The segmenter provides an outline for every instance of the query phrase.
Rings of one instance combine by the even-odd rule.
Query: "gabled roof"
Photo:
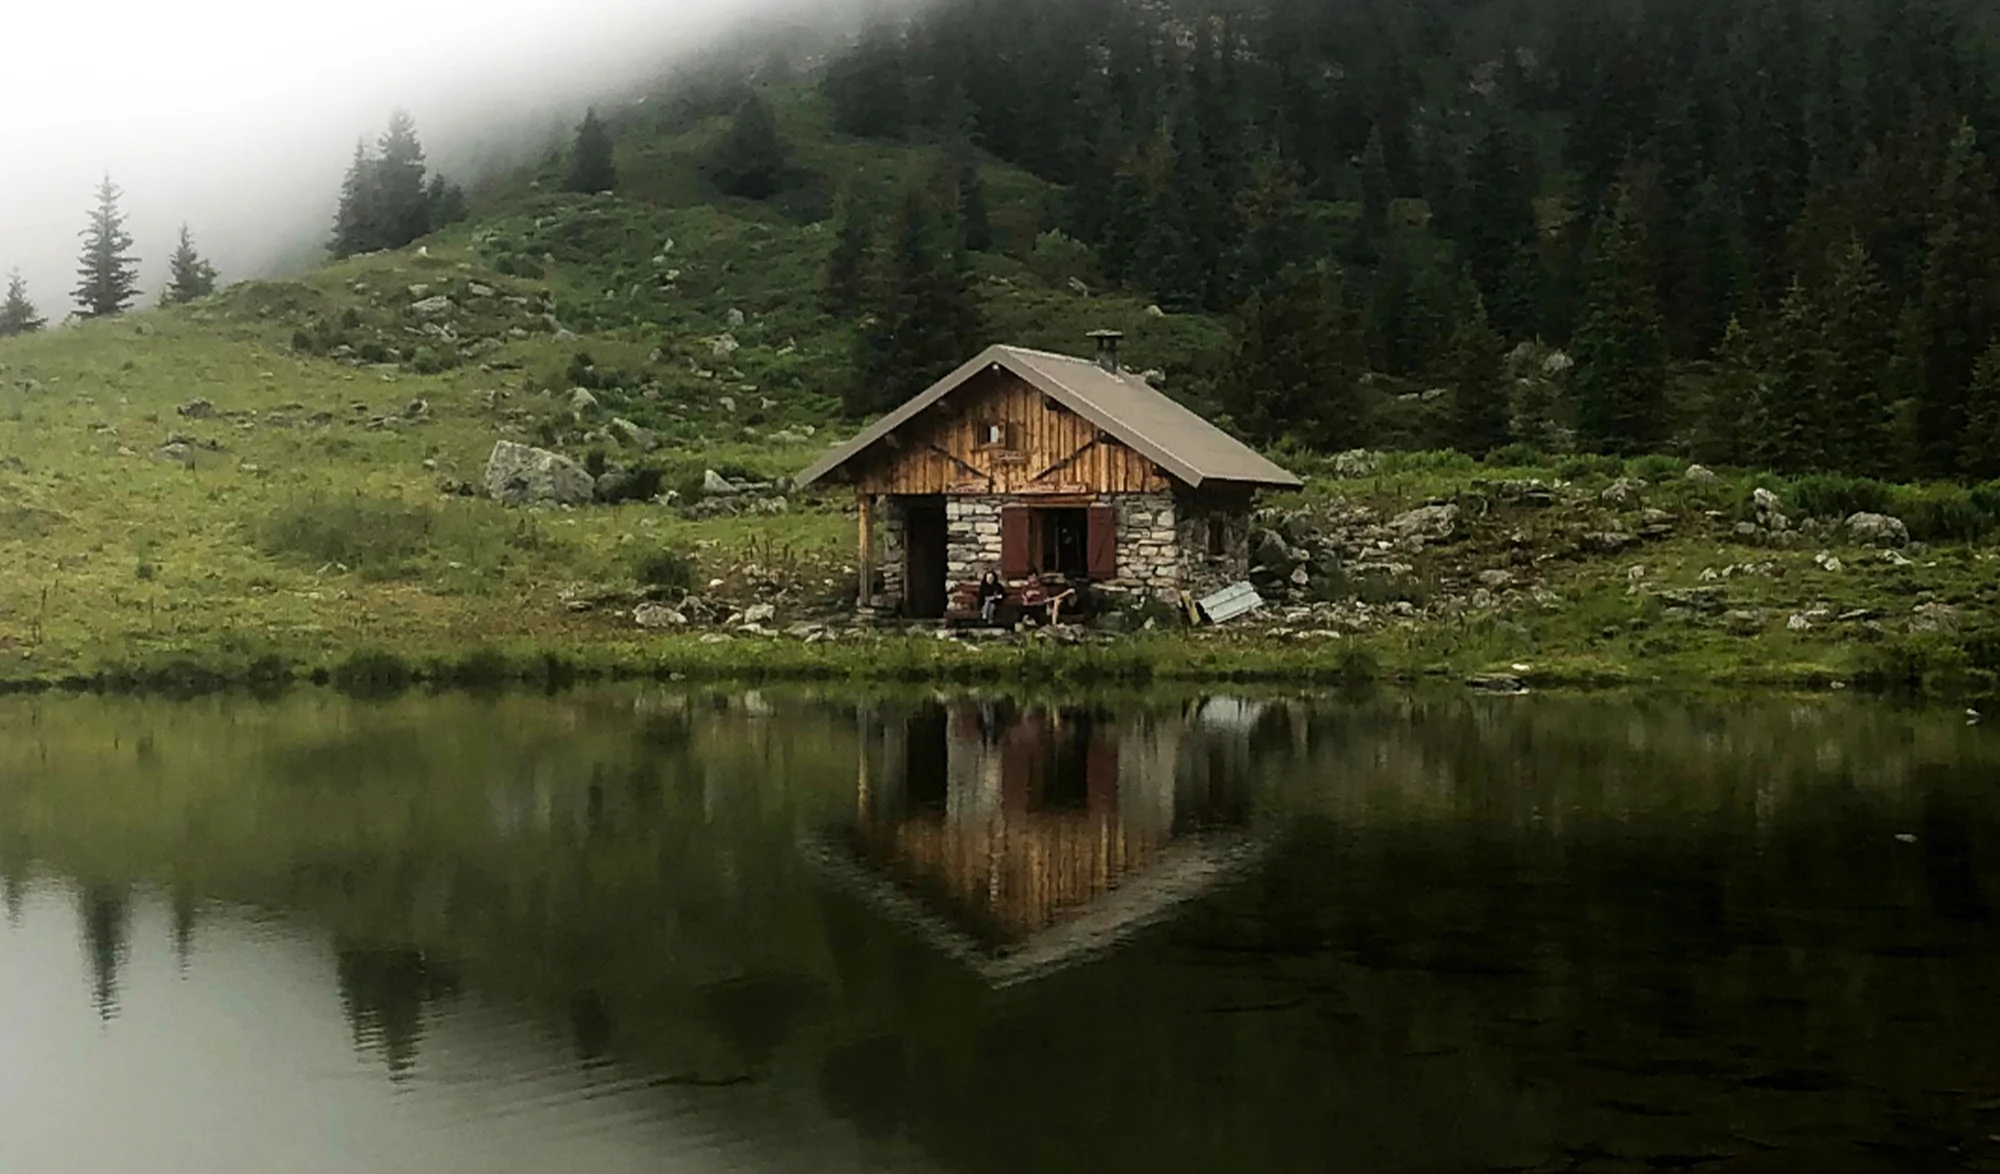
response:
[[[849,462],[990,367],[1004,368],[1162,467],[1169,475],[1194,488],[1213,481],[1279,488],[1298,488],[1301,480],[1149,385],[1137,373],[1110,373],[1091,360],[996,344],[846,442],[836,446],[796,478],[800,487],[820,480]]]

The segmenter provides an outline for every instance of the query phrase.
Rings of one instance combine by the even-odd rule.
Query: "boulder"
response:
[[[204,420],[213,418],[217,413],[213,403],[205,398],[198,397],[179,406],[176,413],[183,417],[196,420]]]
[[[647,603],[639,606],[633,613],[633,618],[638,627],[654,630],[686,626],[689,622],[688,617],[680,611],[659,603]]]
[[[740,492],[739,487],[712,469],[704,471],[703,482],[703,494],[709,496],[730,496]]]
[[[455,306],[450,298],[444,295],[438,295],[414,302],[410,307],[412,312],[421,317],[436,317],[449,314]]]
[[[1709,486],[1720,484],[1722,480],[1720,476],[1711,470],[1699,464],[1689,465],[1684,475],[1686,480],[1696,485]]]
[[[1281,571],[1291,566],[1295,561],[1289,546],[1276,531],[1269,529],[1260,529],[1253,540],[1251,562],[1253,566]]]
[[[1762,612],[1751,610],[1730,610],[1722,616],[1723,625],[1734,635],[1755,635],[1764,629],[1766,621]]]
[[[1621,507],[1635,503],[1644,489],[1648,488],[1648,483],[1642,479],[1621,476],[1600,494],[1600,499],[1608,504]]]
[[[586,414],[597,411],[599,407],[599,401],[590,390],[579,387],[571,390],[567,398],[568,405],[573,413]]]
[[[732,307],[726,315],[726,324],[731,330],[744,326],[747,320],[743,311]]]
[[[775,618],[776,612],[775,606],[770,604],[758,604],[750,607],[743,612],[742,620],[743,624],[761,624],[770,622]]]
[[[154,450],[153,458],[161,461],[191,467],[195,464],[195,453],[192,445],[178,441],[172,441]]]
[[[1502,569],[1490,569],[1479,572],[1476,579],[1485,588],[1497,590],[1510,586],[1514,580],[1514,576],[1512,572]]]
[[[1390,521],[1389,527],[1398,537],[1422,542],[1447,540],[1454,535],[1459,510],[1456,504],[1444,503],[1421,507],[1405,512]]]
[[[1914,607],[1908,630],[1913,633],[1953,633],[1959,629],[1962,613],[1956,606],[1940,603],[1926,603]]]
[[[553,452],[508,441],[501,441],[496,444],[490,457],[484,480],[487,494],[494,499],[509,504],[541,504],[583,505],[592,501],[596,485],[588,472],[579,464]]]
[[[1371,477],[1378,471],[1382,459],[1380,454],[1364,449],[1355,449],[1337,454],[1333,459],[1333,471],[1336,477],[1351,479]]]
[[[1898,518],[1874,513],[1859,512],[1848,517],[1844,524],[1849,539],[1857,544],[1883,548],[1906,546],[1910,538],[1906,524]]]
[[[644,449],[650,449],[654,446],[656,438],[652,432],[624,418],[613,418],[608,429],[611,435],[624,445]]]

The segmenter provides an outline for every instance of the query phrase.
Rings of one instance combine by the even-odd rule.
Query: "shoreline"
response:
[[[597,683],[810,684],[1062,687],[1230,686],[1332,688],[1446,686],[1503,695],[1529,691],[1682,693],[1715,690],[1833,694],[1843,692],[1935,700],[1991,696],[1998,692],[1990,676],[1955,663],[1956,645],[1948,641],[1858,650],[1846,665],[1789,660],[1757,641],[1713,642],[1641,665],[1604,653],[1558,653],[1498,665],[1438,654],[1423,630],[1301,642],[1169,632],[1060,641],[1038,634],[973,642],[915,629],[855,639],[809,642],[782,637],[735,635],[722,642],[690,635],[629,642],[522,643],[409,654],[369,646],[315,659],[270,652],[254,657],[187,651],[85,671],[0,676],[0,696],[46,694],[193,697],[238,691],[261,694],[314,685],[358,696],[388,695],[412,689],[563,688]]]

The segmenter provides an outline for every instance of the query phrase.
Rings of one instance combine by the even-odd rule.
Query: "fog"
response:
[[[13,0],[0,39],[0,90],[15,113],[0,123],[0,273],[18,266],[44,316],[56,323],[70,312],[78,239],[98,181],[107,173],[122,187],[147,305],[157,298],[179,225],[185,221],[226,282],[311,261],[328,233],[340,181],[358,137],[376,138],[396,106],[413,113],[433,162],[462,183],[497,156],[525,158],[546,150],[559,125],[589,101],[613,96],[775,21],[823,17],[827,6],[803,0],[349,0],[333,6],[256,0],[105,0],[89,5],[47,0]]]

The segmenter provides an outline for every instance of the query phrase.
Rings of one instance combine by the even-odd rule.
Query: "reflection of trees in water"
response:
[[[336,944],[336,977],[341,1001],[351,1024],[357,1051],[379,1050],[392,1077],[406,1078],[415,1065],[424,1029],[424,1016],[429,1004],[456,996],[459,990],[457,976],[418,949],[395,947],[368,947],[340,939]]]
[[[192,957],[197,914],[194,897],[185,886],[176,886],[173,891],[171,906],[172,925],[171,930],[173,949],[177,965],[181,972],[186,972]]]
[[[118,1014],[119,970],[127,956],[131,914],[129,894],[124,888],[111,886],[87,886],[79,894],[79,920],[91,971],[93,1004],[101,1018],[109,1021]]]
[[[10,858],[0,859],[0,905],[10,926],[18,927],[21,922],[26,890],[26,874],[18,861]]]

